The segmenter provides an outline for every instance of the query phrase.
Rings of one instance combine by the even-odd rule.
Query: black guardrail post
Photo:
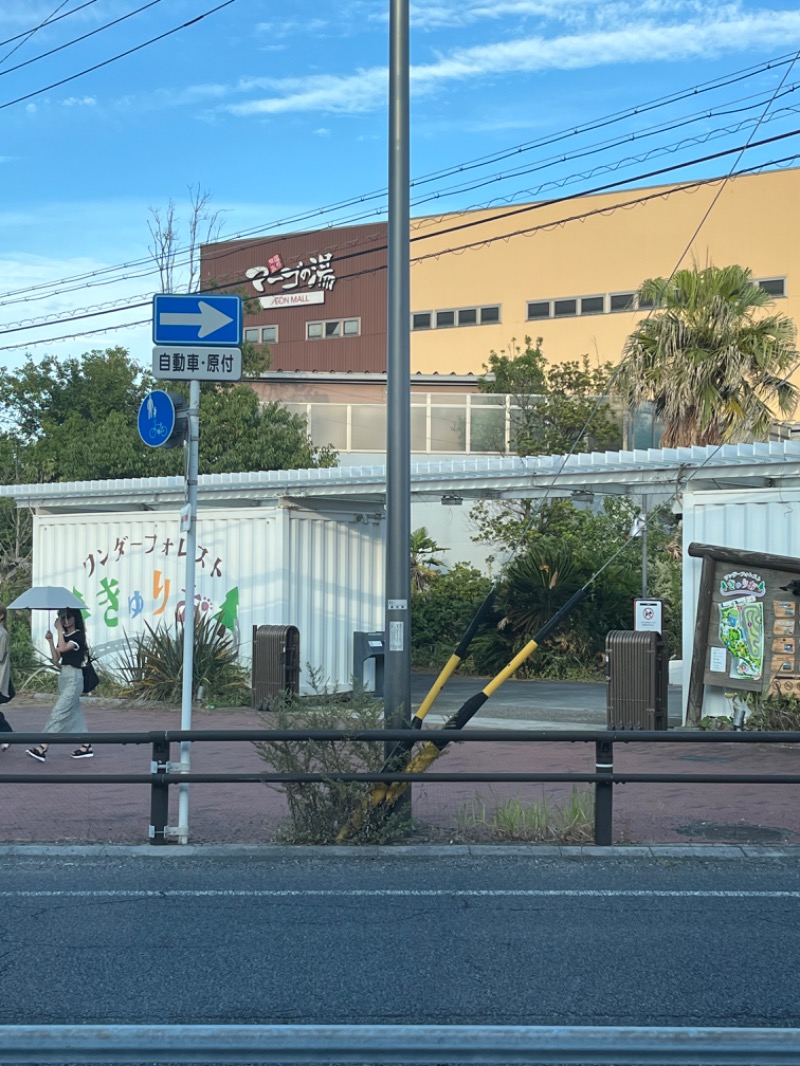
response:
[[[168,843],[165,830],[168,823],[169,807],[169,786],[165,778],[168,768],[170,753],[170,743],[165,735],[155,736],[152,742],[150,819],[149,834],[151,845],[163,845]]]
[[[595,785],[595,844],[601,846],[610,846],[613,841],[613,781],[597,781]],[[608,738],[596,740],[596,760],[595,771],[597,775],[609,776],[613,774],[613,742]]]

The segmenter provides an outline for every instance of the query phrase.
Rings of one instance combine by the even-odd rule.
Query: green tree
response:
[[[137,413],[144,395],[157,384],[150,373],[137,366],[124,348],[113,348],[60,362],[48,356],[38,364],[29,357],[18,371],[2,371],[2,415],[8,432],[0,440],[0,468],[6,482],[79,481],[178,474],[183,471],[183,449],[152,449],[143,444],[137,432]],[[199,457],[200,473],[304,468],[336,465],[336,455],[330,447],[316,448],[310,440],[305,419],[275,402],[262,407],[254,391],[245,385],[211,385],[201,390],[200,442]],[[162,384],[169,391],[187,393],[173,381]]]
[[[213,473],[285,469],[299,469],[336,466],[336,455],[331,447],[316,448],[308,435],[306,420],[278,403],[268,403],[262,407],[256,393],[245,384],[207,390],[201,397],[199,460],[200,473]]]
[[[491,352],[485,366],[488,374],[478,380],[481,392],[511,395],[514,408],[511,435],[511,447],[518,455],[559,454],[619,448],[622,440],[619,420],[603,399],[611,376],[611,364],[592,368],[586,355],[579,360],[549,366],[542,350],[542,339],[538,337],[534,347],[530,337],[526,337],[524,350],[513,340],[509,352]]]
[[[797,362],[795,325],[786,315],[764,313],[773,299],[752,280],[751,270],[738,266],[710,267],[679,270],[670,278],[647,279],[639,290],[639,305],[654,307],[652,315],[639,323],[627,341],[612,388],[630,408],[649,399],[665,425],[662,445],[669,447],[767,438],[775,416],[789,417],[797,404],[797,389],[785,379]]]

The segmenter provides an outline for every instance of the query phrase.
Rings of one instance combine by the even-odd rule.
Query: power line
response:
[[[729,76],[711,81],[601,118],[553,135],[512,147],[503,152],[483,157],[429,174],[413,181],[411,187],[425,184],[442,177],[461,172],[505,158],[604,126],[685,99],[738,82],[783,65],[789,60],[782,56],[762,64],[739,71]],[[227,241],[247,239],[253,235],[282,228],[384,197],[387,193],[384,189],[377,192],[363,194],[320,208],[304,212],[287,218],[276,220],[232,236]],[[42,284],[0,293],[0,301],[9,302],[15,296],[63,285],[97,279],[148,264],[150,268],[137,275],[123,275],[117,280],[129,280],[131,276],[147,276],[157,272],[150,256],[122,264],[65,278],[57,282]],[[374,214],[384,213],[382,208]],[[424,198],[415,203],[427,202]]]
[[[696,180],[664,188],[615,204],[594,208],[590,210],[510,232],[492,235],[466,245],[448,247],[432,253],[427,253],[411,258],[412,266],[431,257],[435,258],[518,236],[528,236],[600,215],[610,216],[620,210],[625,210],[680,193],[694,191],[703,186],[717,184],[727,180],[724,176]],[[120,312],[148,305],[152,300],[148,298],[110,308],[88,311],[78,314],[0,329],[0,336]],[[771,161],[738,171],[732,177],[746,176],[771,167],[780,167],[798,159],[797,155]],[[387,269],[385,263],[338,276],[338,281],[347,281]],[[516,214],[521,210],[533,211],[538,208],[582,198],[583,193],[540,204],[534,204],[507,214]],[[386,248],[385,243],[380,248],[354,251],[339,260],[356,259]],[[45,340],[0,347],[2,351],[54,342],[53,337]],[[424,234],[411,240],[426,240],[446,232],[466,228],[473,223],[464,223],[446,231]],[[75,334],[71,339],[75,339],[83,334]],[[493,219],[505,217],[501,214]]]
[[[118,18],[104,24],[84,34],[14,66],[0,72],[0,77],[32,64],[40,60],[51,56],[75,44],[79,43],[136,15],[163,1],[161,0],[150,0],[150,2]]]
[[[28,38],[34,34],[40,29],[46,26],[48,27],[53,25],[57,22],[74,14],[94,4],[98,0],[85,0],[85,2],[65,13],[56,17],[51,16],[32,28],[21,32],[0,42],[0,47],[13,42]],[[55,10],[57,12],[68,0],[64,0]]]
[[[88,68],[43,87],[6,102],[0,104],[0,110],[4,109],[39,95],[50,90],[68,83],[122,59],[199,22],[236,2],[236,0],[225,0],[217,6],[173,28],[123,52],[117,54]]]

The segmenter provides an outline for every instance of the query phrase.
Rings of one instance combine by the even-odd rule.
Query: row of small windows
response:
[[[412,330],[423,330],[500,323],[500,305],[490,305],[488,306],[463,308],[421,312],[412,313]]]
[[[361,318],[348,318],[348,319],[306,322],[306,339],[311,340],[358,336],[361,334]],[[270,326],[245,328],[243,334],[245,342],[257,344],[277,344],[279,337],[279,330],[277,325]]]
[[[306,340],[329,339],[352,336],[359,336],[361,332],[361,318],[346,318],[348,319],[311,322],[306,323]]]
[[[243,332],[244,341],[256,344],[260,343],[269,344],[277,343],[278,339],[278,325],[271,325],[269,326],[254,328],[245,328]]]
[[[532,320],[590,315],[653,309],[653,301],[646,301],[637,296],[637,292],[622,292],[582,297],[529,301],[527,305],[527,319]],[[770,278],[756,281],[760,288],[773,297],[784,297],[786,293],[786,278]]]
[[[652,308],[653,304],[640,299],[634,291],[579,297],[529,301],[527,305],[527,320],[533,320],[647,310]],[[481,306],[412,313],[412,330],[425,330],[501,323],[501,305]],[[337,320],[306,322],[306,339],[311,340],[361,336],[361,318],[348,318]],[[279,338],[278,325],[244,329],[244,340],[251,343],[276,344]],[[757,280],[758,286],[772,297],[781,298],[786,296],[786,278],[780,277]]]

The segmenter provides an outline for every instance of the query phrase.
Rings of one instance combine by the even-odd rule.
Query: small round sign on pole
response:
[[[184,442],[186,423],[185,409],[186,403],[185,397],[178,393],[167,392],[162,390],[154,390],[146,395],[140,406],[137,419],[137,427],[140,438],[147,446],[155,448],[175,448]]]

